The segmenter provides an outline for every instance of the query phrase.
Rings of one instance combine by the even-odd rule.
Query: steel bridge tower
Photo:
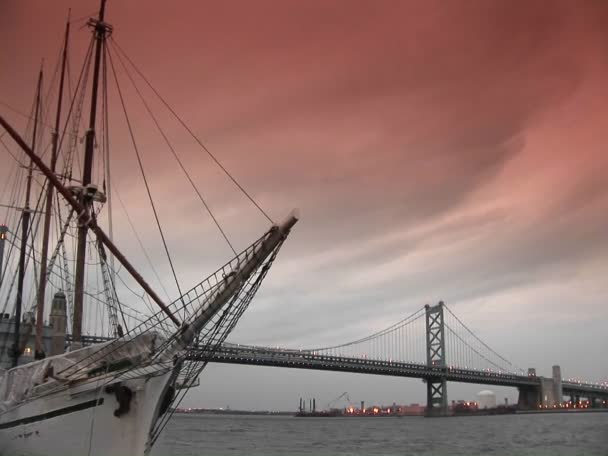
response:
[[[427,401],[426,416],[447,416],[448,412],[448,408],[446,382],[446,359],[444,321],[444,304],[441,300],[436,306],[425,305],[426,321],[426,340],[427,362],[428,367],[439,371],[437,375],[432,376],[425,379],[427,386]]]

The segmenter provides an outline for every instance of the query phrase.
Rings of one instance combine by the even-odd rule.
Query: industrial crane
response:
[[[343,392],[343,393],[331,401],[327,403],[327,408],[331,409],[339,400],[345,397],[347,402],[350,403],[350,399],[348,395],[348,392]]]

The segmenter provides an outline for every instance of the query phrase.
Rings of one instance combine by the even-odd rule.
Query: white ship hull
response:
[[[150,450],[150,432],[158,417],[160,407],[168,387],[172,380],[172,374],[170,370],[160,375],[146,378],[142,377],[123,381],[122,385],[128,387],[133,393],[128,412],[116,418],[115,411],[120,407],[116,395],[106,391],[108,385],[98,386],[101,382],[91,383],[78,387],[68,389],[21,405],[12,411],[2,414],[0,424],[0,456],[146,456]],[[110,384],[115,386],[119,379]]]

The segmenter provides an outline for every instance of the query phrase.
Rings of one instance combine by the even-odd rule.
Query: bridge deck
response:
[[[322,355],[307,351],[283,349],[275,349],[267,347],[246,346],[235,344],[225,344],[213,353],[207,354],[201,350],[197,355],[197,348],[193,349],[190,360],[205,360],[211,362],[220,363],[265,366],[358,373],[426,379],[444,377],[449,381],[469,383],[516,387],[538,387],[540,383],[540,378],[535,376],[526,376],[503,372],[483,371],[453,367],[431,367],[422,364]],[[564,394],[592,394],[597,397],[604,397],[608,399],[608,386],[581,383],[563,382],[563,388]]]
[[[225,343],[216,350],[210,352],[199,347],[192,347],[188,359],[192,361],[205,361],[217,363],[265,366],[358,373],[425,379],[445,377],[447,381],[515,387],[539,387],[540,377],[519,375],[504,372],[484,371],[455,367],[432,367],[422,364],[325,355],[305,350],[294,350]],[[604,385],[573,382],[563,382],[563,394],[582,395],[591,394],[608,400],[608,385]],[[85,336],[85,344],[98,343],[109,340],[109,338]]]
[[[189,359],[194,360],[206,360],[210,362],[281,367],[320,370],[325,370],[427,379],[431,378],[444,377],[449,381],[518,387],[519,386],[536,386],[540,383],[538,378],[511,374],[458,368],[454,367],[431,367],[422,364],[321,355],[305,351],[273,349],[269,348],[231,345],[224,345],[214,353],[209,355],[202,353],[198,356],[195,351]]]

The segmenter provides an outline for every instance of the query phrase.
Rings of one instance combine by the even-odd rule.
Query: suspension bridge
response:
[[[455,315],[442,301],[433,306],[427,305],[406,318],[382,330],[362,338],[339,345],[304,349],[295,349],[246,345],[226,342],[214,345],[202,340],[196,345],[189,348],[188,361],[196,363],[205,362],[358,373],[422,379],[427,385],[426,416],[445,416],[449,415],[447,387],[447,382],[456,382],[513,387],[519,389],[518,408],[523,410],[580,407],[583,403],[592,408],[608,408],[608,382],[596,383],[569,380],[562,378],[560,366],[553,365],[551,377],[537,376],[534,368],[523,369],[516,366],[491,348]],[[83,342],[87,344],[107,341],[108,337],[84,336]]]
[[[608,407],[608,383],[590,383],[563,380],[559,366],[553,366],[552,377],[537,376],[534,368],[524,370],[514,365],[487,345],[454,314],[442,301],[434,306],[427,305],[410,316],[387,328],[363,338],[343,344],[309,349],[293,349],[265,347],[227,343],[214,347],[200,345],[191,349],[189,360],[194,361],[348,372],[424,379],[427,389],[427,416],[444,416],[448,414],[447,382],[458,382],[515,387],[519,390],[518,407],[524,409],[575,407],[583,398],[589,401],[589,407]]]

